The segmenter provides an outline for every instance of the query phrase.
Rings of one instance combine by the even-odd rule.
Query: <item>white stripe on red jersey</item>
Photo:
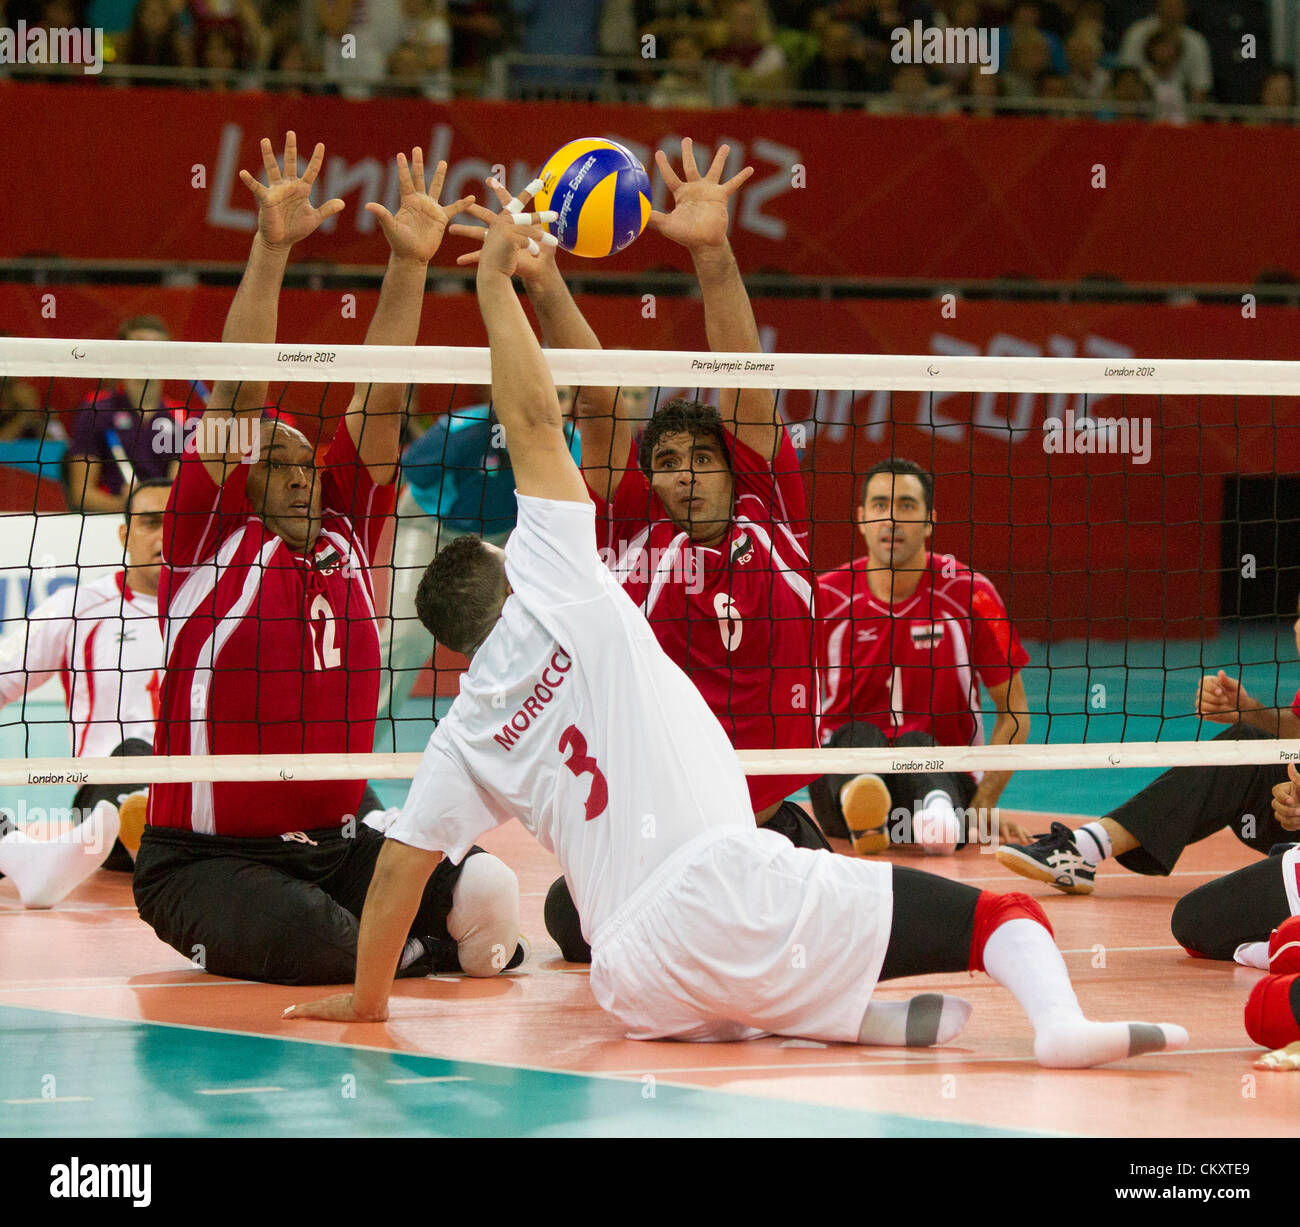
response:
[[[818,686],[814,666],[813,579],[807,552],[806,498],[796,453],[783,432],[776,461],[771,465],[740,441],[728,435],[735,485],[733,517],[720,544],[693,547],[687,533],[673,523],[632,456],[609,505],[596,497],[598,537],[617,579],[648,619],[667,655],[690,676],[737,749],[811,748],[817,744]],[[748,776],[751,800],[756,811],[784,799],[813,776]]]
[[[197,456],[183,456],[164,521],[164,568],[160,599],[166,627],[167,665],[156,746],[159,754],[242,754],[363,753],[372,749],[379,683],[379,646],[369,566],[394,500],[393,486],[376,487],[358,458],[346,424],[341,423],[317,471],[322,487],[322,529],[306,555],[295,552],[254,514],[246,495],[247,466],[237,465],[219,490]],[[261,837],[340,826],[356,813],[365,780],[157,785],[150,791],[150,823],[226,836]]]
[[[155,597],[135,592],[126,583],[125,572],[120,571],[91,582],[60,589],[33,611],[27,623],[0,646],[0,708],[58,675],[62,683],[72,729],[74,756],[107,757],[125,740],[135,738],[153,743],[164,655]]]
[[[1029,662],[1003,603],[989,580],[948,555],[929,555],[917,591],[892,607],[872,594],[869,584],[870,558],[861,558],[818,576],[818,608],[823,680],[822,743],[850,719],[866,721],[881,729],[890,740],[914,730],[929,733],[938,745],[982,745],[984,737],[977,677],[987,688],[1003,684]]]

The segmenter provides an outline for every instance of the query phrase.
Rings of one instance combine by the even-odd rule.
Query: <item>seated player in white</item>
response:
[[[592,946],[591,987],[598,1003],[636,1039],[737,1040],[771,1034],[889,1045],[945,1043],[961,1030],[970,1009],[961,999],[930,993],[907,1001],[873,1002],[876,982],[899,976],[982,969],[1011,990],[1031,1017],[1038,1061],[1052,1067],[1084,1067],[1185,1044],[1187,1033],[1177,1025],[1086,1021],[1040,907],[1024,895],[997,895],[917,871],[795,847],[782,836],[756,827],[745,781],[723,727],[597,554],[594,506],[566,444],[549,371],[511,283],[518,251],[542,230],[475,207],[471,211],[490,224],[477,274],[477,291],[490,342],[494,401],[517,477],[518,525],[504,551],[465,536],[438,554],[421,582],[417,608],[436,638],[472,659],[454,704],[432,735],[403,810],[392,813],[363,913],[354,991],[286,1010],[287,1016],[363,1022],[384,1020],[400,954],[427,878],[445,856],[457,857],[482,833],[516,817],[556,855],[572,888]]]
[[[1017,744],[1026,741],[1031,723],[1020,670],[1029,661],[998,592],[987,579],[950,555],[931,553],[934,481],[931,473],[909,460],[888,458],[866,472],[856,519],[867,553],[817,577],[823,695],[821,736],[827,747],[897,747],[922,760],[924,746],[983,744],[984,730],[977,683],[982,683],[998,709],[989,744]],[[809,787],[817,820],[828,834],[848,837],[859,854],[882,853],[892,844],[913,844],[930,854],[949,854],[967,842],[969,825],[996,834],[996,804],[1012,772],[920,772],[823,776]],[[1004,831],[1017,840],[1027,833],[1013,824]]]
[[[132,487],[119,533],[127,566],[101,578],[61,588],[34,610],[20,631],[0,643],[0,708],[58,676],[72,727],[72,751],[77,758],[152,754],[164,653],[157,611],[163,516],[171,485],[156,479]],[[144,784],[82,785],[65,814],[83,830],[28,832],[16,827],[0,845],[0,872],[12,877],[24,901],[46,907],[66,896],[102,863],[104,868],[130,873],[144,818]]]

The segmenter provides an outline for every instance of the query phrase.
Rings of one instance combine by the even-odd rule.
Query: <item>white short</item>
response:
[[[598,1004],[623,1024],[628,1038],[732,1041],[774,1034],[837,1042],[855,1042],[885,956],[892,919],[892,868],[888,863],[857,860],[829,852],[795,848],[781,835],[751,827],[709,831],[678,850],[594,936],[590,983]]]
[[[1292,915],[1300,915],[1300,847],[1288,850],[1282,857],[1282,867],[1284,887]]]

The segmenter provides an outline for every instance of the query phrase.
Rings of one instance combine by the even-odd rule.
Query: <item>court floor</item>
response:
[[[1032,1060],[1029,1028],[1010,995],[982,975],[933,977],[880,988],[887,999],[932,986],[965,995],[976,1006],[966,1033],[944,1048],[913,1050],[813,1044],[773,1038],[744,1044],[699,1045],[627,1042],[590,996],[585,969],[562,963],[542,924],[542,902],[557,865],[513,823],[484,841],[519,873],[524,927],[535,948],[525,969],[490,981],[446,978],[399,982],[388,1023],[348,1025],[281,1020],[283,1007],[322,992],[226,980],[205,974],[156,939],[134,912],[127,878],[101,870],[59,907],[44,912],[22,910],[11,883],[0,881],[0,1018],[7,1058],[0,1065],[0,1134],[11,1136],[667,1135],[1010,1136],[1300,1136],[1300,1075],[1255,1073],[1241,1009],[1257,971],[1187,958],[1170,938],[1167,918],[1177,895],[1252,858],[1226,832],[1191,849],[1167,881],[1105,869],[1094,897],[1067,897],[1012,876],[976,848],[923,866],[977,884],[1026,890],[1043,900],[1086,1011],[1094,1017],[1180,1021],[1191,1031],[1191,1048],[1092,1071],[1043,1071]]]

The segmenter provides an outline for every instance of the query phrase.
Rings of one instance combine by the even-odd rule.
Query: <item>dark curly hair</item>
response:
[[[684,433],[697,438],[709,438],[715,442],[730,465],[730,451],[721,417],[715,408],[697,401],[676,398],[665,403],[657,409],[643,432],[638,448],[638,465],[648,478],[652,473],[654,452],[664,435]]]
[[[503,565],[499,557],[488,550],[479,535],[469,534],[456,539],[439,551],[424,573],[416,594],[416,611],[421,622],[433,635],[436,641],[455,651],[471,655],[489,635],[499,617],[506,594],[507,583]]]

